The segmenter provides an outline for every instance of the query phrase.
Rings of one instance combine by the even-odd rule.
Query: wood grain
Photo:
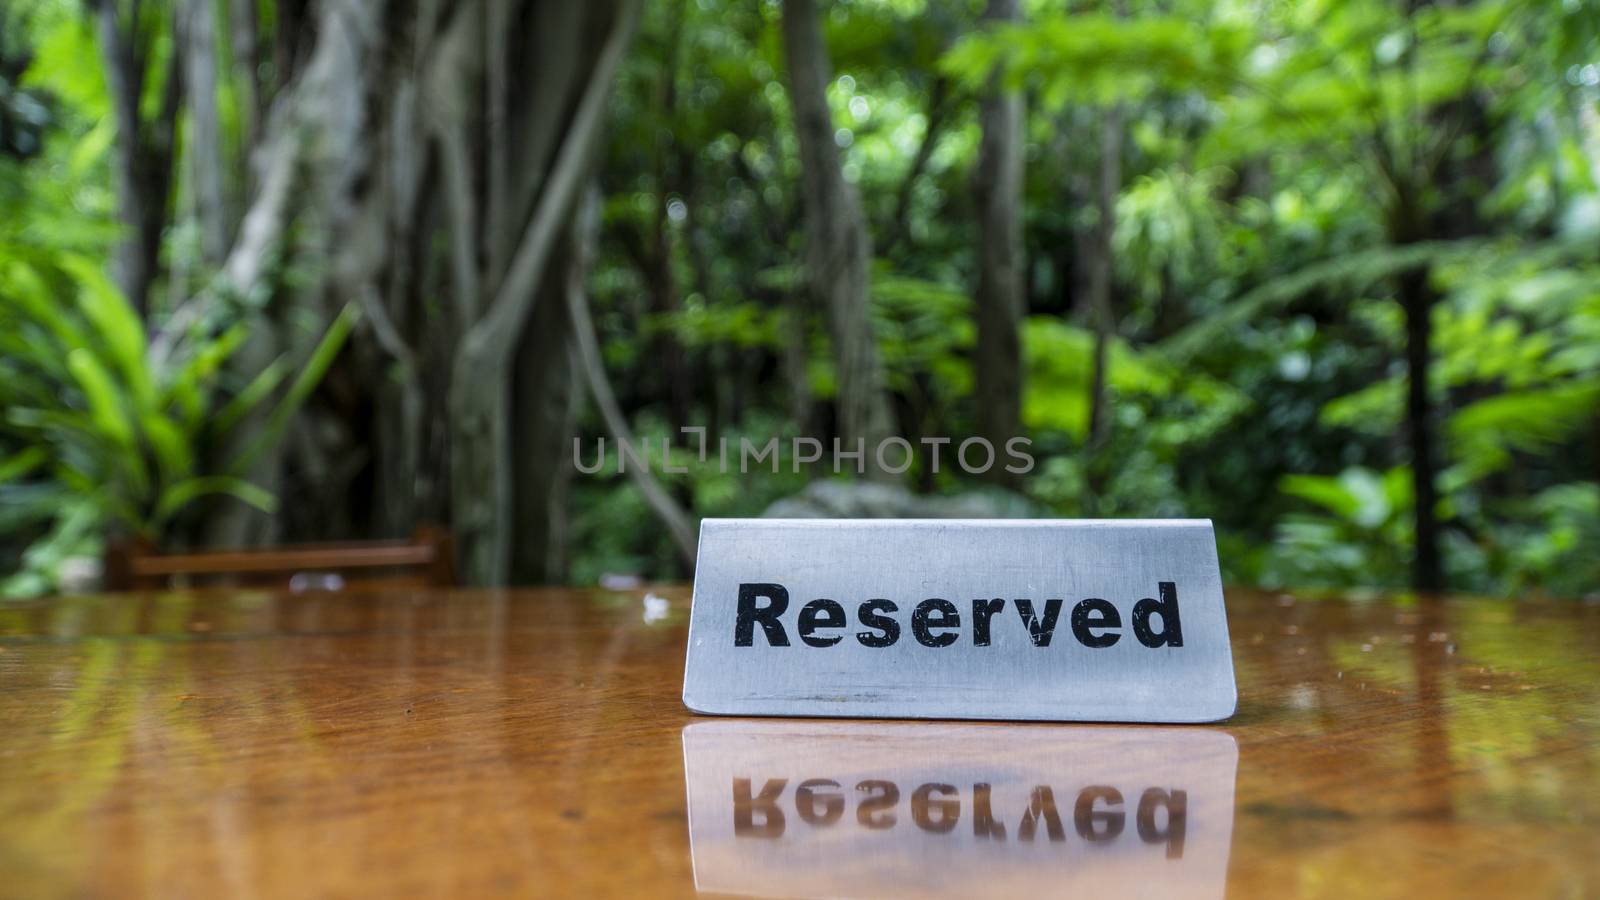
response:
[[[685,784],[684,727],[698,720],[680,706],[687,590],[657,589],[672,602],[666,618],[648,622],[642,592],[413,590],[339,596],[228,592],[68,598],[0,607],[0,895],[24,897],[149,896],[687,895],[694,891]],[[1231,735],[1238,751],[1225,873],[1228,893],[1243,896],[1598,896],[1600,884],[1600,604],[1291,597],[1234,590],[1228,596],[1241,703],[1236,718],[1206,731]],[[987,875],[995,894],[1030,879],[1013,862]],[[1071,726],[1043,726],[1040,739],[1072,738]],[[762,892],[785,895],[780,868]]]

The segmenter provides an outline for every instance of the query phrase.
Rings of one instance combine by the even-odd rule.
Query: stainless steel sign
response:
[[[710,714],[1148,722],[1207,722],[1227,718],[1235,711],[1236,693],[1213,531],[1206,520],[707,520],[701,526],[683,700],[694,711]]]
[[[789,897],[1059,896],[1064,897],[1223,897],[1231,838],[1237,750],[1232,736],[1206,729],[982,724],[723,720],[692,723],[682,733],[692,859],[696,886],[700,892]]]

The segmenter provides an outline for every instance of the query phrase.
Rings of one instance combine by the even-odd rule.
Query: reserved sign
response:
[[[1215,722],[1234,713],[1236,694],[1213,531],[1205,520],[707,520],[701,524],[683,702],[698,713],[746,715],[1171,722]]]

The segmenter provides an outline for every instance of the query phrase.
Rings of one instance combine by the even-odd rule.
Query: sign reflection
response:
[[[1038,891],[1107,891],[1144,896],[1222,895],[1231,838],[1237,749],[1230,734],[1200,729],[860,722],[841,723],[722,720],[692,724],[682,731],[694,872],[699,891],[801,897],[964,895]]]

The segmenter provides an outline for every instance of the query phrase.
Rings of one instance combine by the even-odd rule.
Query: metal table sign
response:
[[[693,712],[730,715],[1193,723],[1223,720],[1235,712],[1236,692],[1214,536],[1209,520],[858,520],[706,519],[701,526],[683,697]]]

